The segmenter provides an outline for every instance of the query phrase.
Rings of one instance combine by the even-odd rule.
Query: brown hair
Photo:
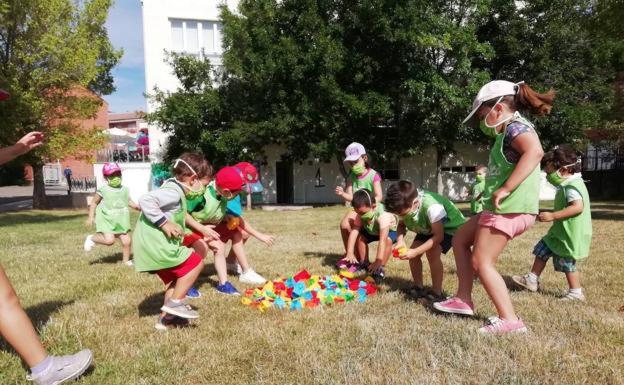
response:
[[[516,95],[508,95],[503,97],[501,101],[514,110],[523,112],[527,112],[538,116],[542,116],[550,113],[553,105],[553,101],[556,95],[556,91],[551,88],[547,93],[539,93],[523,82],[517,85],[517,91]],[[483,103],[488,106],[493,106],[499,98],[496,98]]]
[[[571,173],[576,173],[581,171],[581,163],[577,161],[579,158],[575,150],[573,150],[570,146],[566,145],[559,145],[552,150],[546,153],[543,158],[541,162],[542,169],[548,164],[552,164],[556,169],[558,169],[564,166],[573,165],[566,167]]]
[[[366,207],[372,207],[376,202],[375,198],[372,192],[367,189],[359,189],[353,193],[352,201],[351,203],[353,208]]]
[[[392,213],[397,214],[410,207],[411,207],[418,195],[418,191],[416,187],[412,182],[405,180],[400,180],[400,181],[392,184],[387,190],[385,200],[385,207],[387,211]]]
[[[193,171],[197,172],[197,177],[200,178],[211,177],[214,172],[210,163],[203,155],[196,153],[185,152],[177,158],[185,162],[174,162],[174,166],[172,169],[172,173],[174,177],[185,177],[194,175]],[[189,165],[193,170],[188,167]]]

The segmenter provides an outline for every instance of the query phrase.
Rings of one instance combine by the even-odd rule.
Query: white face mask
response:
[[[508,116],[503,118],[497,122],[491,125],[487,123],[487,118],[492,112],[496,106],[498,104],[499,104],[503,97],[504,96],[501,96],[490,110],[483,120],[485,126],[489,128],[495,128],[508,121],[516,117],[517,112],[514,113]]]

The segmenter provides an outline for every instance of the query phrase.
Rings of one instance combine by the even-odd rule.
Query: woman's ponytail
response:
[[[539,93],[534,90],[525,83],[520,83],[518,86],[518,91],[514,98],[514,103],[517,110],[530,112],[532,114],[540,116],[550,113],[556,92],[552,89],[545,93]]]

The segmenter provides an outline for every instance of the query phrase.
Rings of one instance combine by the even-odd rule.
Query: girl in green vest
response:
[[[122,244],[122,261],[125,265],[132,266],[132,261],[130,260],[131,248],[131,238],[129,234],[130,228],[130,213],[128,207],[138,210],[140,208],[130,199],[128,187],[122,186],[122,173],[121,169],[117,163],[105,163],[103,167],[103,175],[107,183],[99,189],[93,197],[90,205],[89,214],[86,224],[91,227],[95,220],[96,230],[96,234],[88,235],[84,243],[84,251],[89,253],[96,244],[110,246],[114,244],[115,238],[119,238]]]
[[[483,165],[477,165],[476,170],[475,180],[471,187],[470,192],[472,197],[471,200],[471,214],[475,215],[483,211],[483,194],[485,186],[485,179],[487,168]]]
[[[537,219],[542,222],[554,222],[547,234],[538,242],[533,251],[535,258],[531,271],[523,276],[512,276],[513,281],[520,286],[535,293],[539,287],[539,277],[544,269],[549,258],[552,257],[554,270],[565,273],[569,289],[561,299],[585,301],[580,282],[580,276],[575,263],[588,257],[592,234],[592,229],[589,196],[586,186],[579,174],[581,163],[574,150],[567,146],[562,145],[557,147],[545,155],[542,163],[547,174],[547,180],[557,188],[553,212],[541,212]]]
[[[353,193],[361,189],[366,189],[373,194],[376,202],[382,202],[383,196],[380,174],[370,167],[368,158],[364,146],[356,142],[352,142],[346,149],[344,163],[350,167],[350,172],[346,179],[346,189],[341,186],[336,186],[335,193],[347,202],[351,202],[353,198]],[[349,210],[342,219],[340,225],[341,234],[345,250],[346,252],[348,239],[353,227],[354,222],[357,216],[353,210]],[[344,257],[337,264],[338,268],[350,268],[349,264]]]
[[[165,284],[164,304],[161,308],[162,312],[155,326],[159,331],[171,327],[187,325],[189,319],[199,318],[199,314],[186,303],[186,294],[196,280],[203,268],[203,258],[192,250],[182,245],[186,227],[187,201],[203,195],[205,187],[199,180],[210,175],[211,167],[207,160],[200,154],[184,153],[174,163],[172,171],[173,178],[166,181],[161,187],[142,196],[139,201],[141,213],[134,231],[132,244],[136,271],[157,274]]]
[[[356,214],[352,229],[349,235],[347,245],[346,261],[349,265],[349,271],[353,272],[367,269],[378,282],[386,276],[383,268],[387,262],[392,250],[392,245],[397,241],[397,225],[395,216],[385,211],[383,203],[376,203],[375,198],[368,189],[360,189],[353,194],[352,205]],[[373,263],[369,263],[368,252],[368,244],[379,240],[376,258]]]
[[[487,324],[478,330],[483,333],[492,334],[527,331],[525,324],[515,313],[508,290],[503,279],[496,269],[497,260],[509,241],[523,233],[532,226],[538,213],[540,182],[540,164],[543,154],[542,146],[532,124],[519,113],[526,111],[540,116],[551,111],[554,90],[544,94],[537,93],[526,84],[495,80],[482,87],[474,101],[472,110],[464,122],[474,117],[483,133],[494,140],[490,153],[483,197],[484,211],[473,217],[455,233],[453,243],[458,279],[458,289],[455,297],[433,304],[436,309],[443,312],[467,315],[473,315],[472,289],[474,274],[478,274],[479,279],[496,308],[498,316],[489,318]]]
[[[391,185],[387,190],[385,204],[387,210],[399,217],[397,248],[405,247],[404,239],[407,229],[417,234],[410,248],[403,254],[397,257],[401,259],[409,260],[410,268],[416,287],[408,293],[413,297],[418,298],[425,297],[431,300],[440,300],[442,295],[443,269],[441,258],[442,253],[446,254],[450,250],[453,235],[460,226],[464,224],[465,218],[456,206],[448,199],[438,194],[417,189],[412,182],[403,180]],[[431,293],[425,290],[423,284],[422,263],[421,259],[424,253],[427,257],[431,272],[432,288]]]

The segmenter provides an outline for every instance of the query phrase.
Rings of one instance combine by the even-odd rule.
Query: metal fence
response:
[[[610,151],[605,149],[593,148],[586,151],[582,158],[583,171],[619,170],[624,170],[624,155],[619,151]]]
[[[71,176],[71,185],[70,192],[96,192],[96,179],[94,176],[86,177],[75,177]]]
[[[97,163],[114,162],[124,163],[129,162],[149,162],[149,146],[141,146],[126,145],[122,146],[117,146],[104,149],[98,151],[96,157]]]

